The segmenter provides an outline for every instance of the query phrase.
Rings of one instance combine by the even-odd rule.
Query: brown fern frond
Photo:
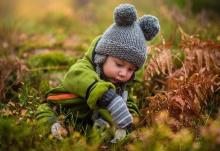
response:
[[[158,93],[157,95],[150,97],[147,98],[147,99],[149,102],[149,108],[151,109],[151,113],[155,113],[159,112],[163,110],[167,110],[168,108],[168,98],[166,94]]]
[[[147,125],[147,123],[152,124],[155,119],[157,115],[158,114],[162,111],[168,111],[168,98],[166,94],[160,93],[158,93],[154,96],[147,97],[147,101],[149,102],[149,107],[142,108],[140,111],[141,111],[141,115],[140,120],[142,124],[143,125]]]
[[[198,39],[194,38],[189,38],[191,39],[183,40],[181,44],[186,56],[182,67],[179,69],[175,71],[167,77],[166,86],[166,90],[177,89],[180,85],[185,84],[189,77],[196,73],[214,74],[215,75],[220,74],[220,45],[214,43],[210,41],[202,41]]]
[[[151,97],[147,97],[147,101],[149,102],[149,106],[143,109],[143,113],[148,113],[148,117],[152,119],[159,113],[164,110],[169,113],[169,115],[179,122],[180,126],[193,126],[193,121],[202,120],[203,116],[207,110],[210,104],[220,105],[217,101],[220,97],[216,97],[216,92],[219,92],[220,88],[220,45],[215,43],[211,41],[207,41],[201,40],[192,36],[185,35],[180,44],[180,46],[185,54],[185,59],[183,63],[181,68],[176,69],[173,64],[173,57],[170,50],[166,47],[162,45],[158,47],[152,49],[155,53],[149,61],[145,69],[145,73],[146,89],[149,89],[149,94],[155,95]],[[163,93],[156,93],[158,92],[165,92]]]
[[[202,68],[206,68],[207,71],[215,73],[220,73],[220,45],[215,43],[211,41],[203,41],[199,39],[195,38],[191,38],[181,42],[180,46],[181,46],[186,54],[185,65],[188,69],[189,66],[191,70],[188,71],[195,72],[195,71],[198,72]]]
[[[201,119],[201,116],[204,108],[207,107],[208,101],[214,101],[211,99],[218,87],[218,82],[217,84],[218,77],[214,75],[210,74],[196,73],[192,75],[192,76],[188,78],[186,83],[181,85],[175,90],[166,91],[163,95],[159,93],[152,97],[148,97],[147,99],[149,102],[149,106],[148,108],[152,118],[158,113],[165,110],[169,113],[169,115],[180,122],[181,126],[193,126],[193,122],[191,121]]]
[[[26,68],[24,64],[19,60],[13,56],[5,58],[4,58],[0,60],[0,101],[5,102],[9,101],[10,100],[6,100],[6,94],[13,89],[14,89],[19,86],[22,80],[22,78],[26,70]]]
[[[191,110],[193,111],[194,105],[194,103],[201,106],[202,105],[206,105],[209,97],[213,95],[215,91],[216,87],[217,88],[215,80],[217,78],[215,78],[216,76],[211,75],[207,75],[195,73],[189,78],[186,84],[181,86],[179,89],[172,91],[169,92],[169,97],[168,101],[169,100],[175,101],[175,97],[181,97],[185,102],[187,107],[186,110],[190,109]],[[194,113],[198,114],[197,110],[196,109]]]
[[[151,79],[153,77],[161,74],[166,75],[167,75],[171,74],[173,67],[172,59],[172,55],[170,49],[163,47],[159,46],[155,48],[151,48],[150,52],[154,51],[154,54],[147,64],[145,70],[145,80]]]
[[[192,116],[199,117],[200,115],[201,105],[203,102],[204,101],[200,98],[206,98],[208,92],[205,93],[203,92],[208,91],[206,89],[201,91],[204,93],[200,93],[202,88],[198,85],[196,85],[188,84],[183,87],[182,87],[176,91],[169,93],[168,97],[169,103],[169,110],[172,115],[173,116],[178,119],[180,120],[182,115],[183,116],[185,117],[188,116]],[[196,89],[198,90],[200,94],[198,96]],[[204,100],[205,105],[206,103],[206,101],[208,100]],[[200,95],[201,94],[203,95]]]

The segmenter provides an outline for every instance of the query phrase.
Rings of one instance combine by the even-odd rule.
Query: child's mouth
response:
[[[115,84],[122,83],[122,81],[112,78],[110,79],[109,80],[109,81]]]

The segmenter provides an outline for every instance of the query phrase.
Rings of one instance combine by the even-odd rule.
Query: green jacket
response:
[[[96,72],[93,63],[92,59],[93,51],[100,37],[98,37],[92,42],[91,46],[88,50],[83,58],[79,60],[73,65],[71,67],[67,73],[66,74],[63,81],[63,87],[69,92],[73,93],[86,100],[88,105],[91,109],[95,109],[96,107],[96,101],[100,98],[101,98],[104,93],[110,88],[116,89],[115,88],[115,87],[112,83],[108,82],[102,80]]]
[[[47,95],[54,94],[52,93],[69,92],[75,94],[79,97],[78,98],[72,99],[68,99],[60,101],[49,101],[49,103],[58,104],[60,104],[64,106],[71,106],[70,108],[78,118],[83,118],[86,116],[90,115],[92,109],[93,110],[98,110],[106,120],[111,121],[111,119],[110,115],[107,111],[107,110],[100,108],[96,105],[96,103],[109,88],[111,88],[115,89],[115,87],[112,83],[102,80],[96,72],[95,67],[92,60],[95,47],[100,38],[100,36],[96,38],[95,38],[92,43],[90,47],[82,59],[79,59],[76,63],[71,66],[69,70],[64,77],[63,81],[60,87],[55,88],[49,91]],[[137,113],[138,113],[138,111],[137,107],[134,102],[128,100],[127,104],[129,109]],[[139,81],[140,83],[143,73],[143,69],[142,69],[138,71],[137,71],[135,76],[135,80],[133,81]]]

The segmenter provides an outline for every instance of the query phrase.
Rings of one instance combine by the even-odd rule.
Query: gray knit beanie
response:
[[[149,15],[145,15],[137,21],[137,15],[136,10],[134,6],[130,4],[121,4],[115,8],[114,17],[115,23],[110,26],[104,33],[98,43],[95,49],[94,63],[98,66],[97,70],[100,70],[100,64],[104,63],[106,56],[111,56],[119,58],[127,61],[133,64],[139,68],[144,64],[146,57],[146,47],[145,40],[151,40],[159,31],[160,27],[158,19],[156,17]]]

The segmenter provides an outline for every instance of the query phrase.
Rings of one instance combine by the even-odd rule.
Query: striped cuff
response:
[[[128,109],[126,104],[121,96],[116,97],[113,101],[112,99],[112,101],[107,107],[107,108],[110,112],[112,116],[113,121],[117,124],[117,126],[121,128],[125,128],[126,126],[131,124],[133,119],[132,118],[132,117]]]
[[[117,97],[117,95],[115,91],[115,90],[110,88],[106,93],[105,92],[101,99],[97,101],[97,105],[106,107],[110,104],[113,99]]]

